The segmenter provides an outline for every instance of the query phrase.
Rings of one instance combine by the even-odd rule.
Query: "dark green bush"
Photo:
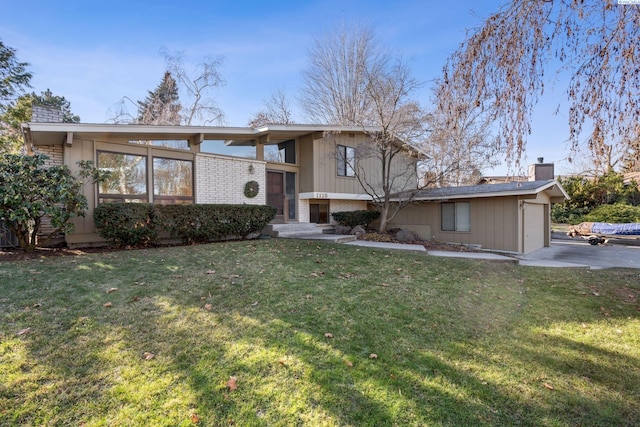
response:
[[[615,204],[611,205],[602,205],[593,210],[587,215],[584,216],[584,221],[597,222],[620,223],[635,223],[640,222],[640,207],[623,204]]]
[[[380,217],[380,212],[376,211],[362,210],[354,211],[335,212],[331,214],[334,220],[339,224],[344,226],[353,227],[360,225],[361,226],[368,227],[369,224]]]
[[[167,231],[172,237],[181,239],[185,243],[198,243],[231,238],[245,238],[251,234],[259,232],[274,218],[276,211],[274,207],[251,205],[158,205],[122,203],[101,204],[94,210],[94,219],[100,235],[115,244],[126,246],[140,246],[156,243],[159,231]]]
[[[143,246],[157,243],[157,220],[154,208],[152,204],[140,203],[105,203],[97,206],[94,211],[93,217],[99,235],[111,242],[121,246]]]
[[[174,237],[180,239],[185,243],[205,242],[213,240],[220,240],[230,238],[245,238],[251,234],[261,231],[275,216],[275,208],[269,206],[251,205],[228,205],[198,204],[196,205],[162,205],[156,206],[162,227]]]

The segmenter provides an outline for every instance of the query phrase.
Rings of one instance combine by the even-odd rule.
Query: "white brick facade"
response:
[[[367,201],[351,200],[341,200],[331,199],[329,209],[330,211],[330,221],[332,225],[336,223],[331,215],[331,213],[338,212],[342,212],[362,210],[367,210]]]
[[[196,203],[201,204],[205,203],[226,204],[247,204],[266,205],[266,162],[256,160],[200,153],[196,155]],[[257,197],[249,198],[244,195],[245,184],[249,181],[256,181],[259,185],[259,191]]]

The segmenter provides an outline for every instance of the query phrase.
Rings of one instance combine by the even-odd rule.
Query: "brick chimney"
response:
[[[552,180],[555,178],[554,173],[554,163],[544,163],[544,158],[540,156],[537,160],[537,163],[529,165],[528,172],[528,180],[531,181],[548,180]]]
[[[31,122],[38,123],[62,123],[64,120],[64,113],[61,109],[54,107],[33,104],[32,107],[32,117]]]

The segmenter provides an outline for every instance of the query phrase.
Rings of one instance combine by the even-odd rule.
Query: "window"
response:
[[[97,157],[97,168],[111,172],[110,177],[98,185],[98,195],[99,203],[120,202],[150,202],[147,186],[148,181],[147,166],[147,156],[140,155],[106,152],[100,151]],[[153,184],[153,202],[159,204],[182,203],[193,203],[193,161],[154,157],[151,165]]]
[[[188,140],[130,140],[129,143],[133,144],[148,145],[178,149],[183,150],[188,150],[190,149]]]
[[[100,203],[109,202],[148,202],[147,185],[146,156],[106,152],[98,152],[97,163],[97,168],[111,172],[110,178],[100,183],[98,189]]]
[[[442,231],[449,231],[470,232],[470,202],[460,202],[450,203],[441,203],[441,227]]]
[[[153,162],[154,203],[168,204],[171,203],[193,203],[193,165],[191,161],[170,159],[154,157]]]
[[[288,141],[281,142],[276,145],[264,145],[264,157],[266,161],[291,164],[296,164],[295,140],[286,140]]]
[[[337,175],[347,177],[355,177],[355,171],[354,167],[355,163],[355,148],[341,145],[337,145]]]

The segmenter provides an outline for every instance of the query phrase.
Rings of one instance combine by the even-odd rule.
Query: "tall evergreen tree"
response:
[[[169,71],[165,73],[162,81],[154,91],[150,91],[144,101],[139,101],[139,113],[137,122],[141,124],[179,125],[181,121],[180,113],[181,107],[179,99],[178,88],[175,80]]]
[[[2,107],[4,102],[8,100],[25,88],[29,87],[29,83],[32,75],[27,69],[28,63],[18,61],[15,54],[15,49],[8,47],[0,39],[0,107]]]

